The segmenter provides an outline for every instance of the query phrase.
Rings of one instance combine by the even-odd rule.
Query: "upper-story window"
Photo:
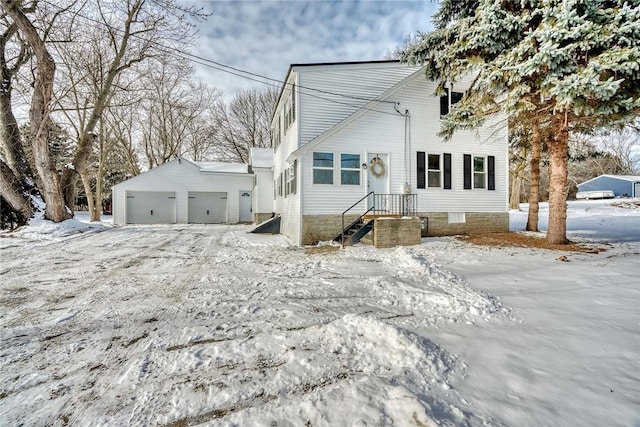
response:
[[[274,127],[271,129],[272,135],[271,134],[272,140],[272,144],[274,148],[274,150],[278,150],[277,149],[281,143],[281,117],[279,114],[277,120],[275,123]]]
[[[289,129],[290,125],[295,121],[296,114],[295,109],[296,105],[295,104],[295,83],[291,87],[291,91],[284,105],[284,125],[285,133]]]
[[[464,95],[464,92],[458,92],[452,91],[448,88],[446,88],[446,94],[440,97],[440,116],[442,117],[449,113],[451,107],[461,101]]]
[[[341,156],[340,172],[341,180],[341,185],[360,185],[360,154],[348,154],[342,153]]]
[[[334,164],[334,153],[318,152],[313,152],[313,184],[333,184]]]

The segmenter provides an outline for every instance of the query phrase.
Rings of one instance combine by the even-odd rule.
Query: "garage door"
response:
[[[175,192],[157,192],[135,191],[127,191],[126,198],[126,223],[133,224],[172,224],[176,222],[176,203]]]
[[[223,223],[227,222],[227,193],[223,192],[188,192],[188,222],[205,224],[210,223]]]
[[[634,192],[633,197],[638,198],[640,198],[640,182],[636,182],[635,184],[634,182]]]

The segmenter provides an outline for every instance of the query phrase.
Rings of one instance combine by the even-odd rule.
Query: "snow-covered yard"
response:
[[[81,425],[396,426],[604,426],[638,426],[640,417],[640,208],[610,207],[611,201],[571,202],[568,221],[571,239],[594,242],[608,250],[597,254],[566,253],[568,263],[558,259],[562,253],[545,250],[472,246],[452,238],[424,239],[420,246],[382,250],[360,245],[339,251],[308,253],[279,236],[250,235],[245,226],[145,226],[115,227],[72,220],[60,227],[37,223],[17,233],[0,234],[0,425]],[[527,212],[512,212],[512,229],[522,229]]]

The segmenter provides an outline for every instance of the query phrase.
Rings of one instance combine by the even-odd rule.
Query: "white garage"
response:
[[[176,199],[175,192],[135,191],[128,191],[126,194],[126,223],[135,224],[176,223]]]
[[[206,224],[246,222],[247,215],[246,210],[251,204],[246,195],[251,196],[253,184],[253,175],[249,173],[248,164],[213,162],[194,162],[180,158],[169,162],[116,185],[112,188],[113,224],[175,224],[199,223]]]
[[[227,222],[227,192],[188,192],[188,223],[223,223]]]

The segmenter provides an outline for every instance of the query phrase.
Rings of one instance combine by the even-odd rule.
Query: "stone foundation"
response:
[[[421,234],[423,237],[481,233],[509,232],[509,212],[469,212],[465,213],[465,223],[449,223],[449,217],[447,213],[438,212],[436,213],[423,212],[418,214],[422,223],[421,226],[422,230]]]

